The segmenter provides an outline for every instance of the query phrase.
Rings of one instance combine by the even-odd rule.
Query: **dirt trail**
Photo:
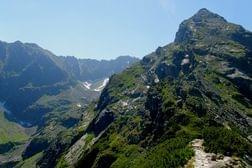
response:
[[[195,139],[191,144],[195,152],[195,156],[191,159],[185,167],[186,168],[238,168],[242,167],[241,164],[240,160],[237,158],[230,157],[221,155],[217,155],[213,153],[206,153],[204,150],[203,144],[203,140],[201,139]]]

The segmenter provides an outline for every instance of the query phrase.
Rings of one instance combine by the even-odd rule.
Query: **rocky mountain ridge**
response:
[[[236,156],[247,166],[251,164],[252,148],[251,144],[252,126],[251,79],[252,33],[238,25],[227,22],[224,18],[205,9],[202,9],[193,16],[181,23],[174,42],[163,47],[159,47],[156,51],[146,56],[138,63],[125,70],[119,74],[111,76],[108,84],[102,92],[97,104],[91,104],[83,113],[82,121],[73,131],[63,134],[72,136],[64,140],[59,139],[44,152],[44,156],[36,163],[41,167],[138,167],[182,167],[194,156],[193,148],[189,144],[195,139],[204,139],[204,145],[206,152],[219,153],[225,156]]]

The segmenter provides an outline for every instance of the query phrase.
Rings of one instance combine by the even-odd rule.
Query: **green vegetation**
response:
[[[188,146],[189,140],[184,138],[177,137],[172,139],[171,139],[164,141],[166,142],[161,143],[152,149],[146,154],[142,156],[141,156],[134,161],[133,167],[143,167],[141,168],[150,167],[160,168],[167,167],[177,167],[185,165],[186,163],[194,154],[193,150]],[[132,166],[127,166],[127,167],[131,167]]]
[[[143,119],[143,116],[137,115],[137,111],[132,110],[130,114],[119,115],[117,119],[109,128],[106,133],[92,148],[89,152],[84,155],[85,160],[80,160],[80,165],[85,165],[87,162],[95,167],[99,167],[103,162],[104,159],[108,159],[109,164],[107,166],[124,168],[131,167],[179,167],[184,165],[195,154],[189,145],[194,138],[201,138],[205,140],[205,145],[208,152],[222,153],[224,154],[242,156],[248,153],[251,148],[244,138],[234,130],[227,130],[222,124],[218,123],[212,119],[214,109],[219,108],[227,111],[231,111],[232,106],[229,107],[225,105],[218,106],[219,97],[215,95],[215,90],[204,92],[202,91],[216,86],[215,80],[210,77],[209,83],[205,85],[196,86],[197,82],[193,81],[182,80],[172,81],[164,80],[152,86],[149,90],[146,102],[146,106],[150,111],[151,118]],[[118,109],[115,103],[108,106],[110,108]],[[195,74],[199,80],[203,77],[199,74]],[[240,105],[233,109],[239,110]],[[88,158],[94,160],[89,162]],[[227,97],[229,100],[233,97]]]
[[[42,157],[43,153],[44,152],[39,152],[41,153],[38,153],[27,159],[21,162],[17,165],[14,167],[19,168],[35,168],[38,166],[36,165],[38,160]]]
[[[244,155],[249,153],[249,151],[251,155],[252,148],[251,144],[250,144],[236,132],[222,127],[208,127],[210,128],[205,128],[203,131],[204,145],[205,146],[207,151],[209,152],[220,153],[231,156],[233,155],[240,156],[244,156]]]
[[[154,147],[147,150],[147,149],[142,148],[137,145],[131,145],[127,144],[125,140],[121,136],[117,134],[110,135],[110,140],[104,141],[103,145],[100,143],[96,145],[95,149],[104,150],[97,157],[97,161],[94,163],[97,167],[101,166],[101,160],[106,158],[108,162],[112,162],[107,166],[111,166],[113,168],[129,168],[133,167],[137,168],[154,167],[176,167],[183,166],[194,154],[193,150],[188,145],[191,139],[189,137],[188,139],[181,136],[167,140]],[[87,158],[92,157],[90,156],[86,156]]]
[[[68,163],[65,161],[64,157],[61,157],[57,163],[56,168],[65,168],[69,167]]]
[[[138,62],[131,67],[125,70],[124,72],[117,75],[112,76],[109,84],[108,88],[110,92],[111,96],[115,96],[119,98],[123,98],[124,96],[121,94],[124,92],[134,87],[136,87],[144,81],[140,80],[139,81],[140,74],[144,73],[144,69]]]
[[[0,112],[0,144],[3,144],[11,142],[22,142],[26,141],[29,137],[30,136],[25,133],[25,129],[21,127],[21,126],[14,122],[12,122],[5,118],[4,113],[2,112]]]
[[[175,104],[176,98],[176,96],[174,96],[173,91],[174,88],[170,85],[167,83],[163,84],[162,83],[162,87],[161,94],[163,102],[162,103],[162,111],[169,111],[172,107],[173,109]]]

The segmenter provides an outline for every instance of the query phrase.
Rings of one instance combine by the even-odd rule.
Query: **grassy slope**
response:
[[[33,156],[28,159],[27,159],[22,162],[21,162],[14,167],[19,168],[36,168],[36,164],[35,164],[42,156],[42,152],[39,153]]]
[[[0,144],[3,144],[9,142],[22,142],[28,140],[29,136],[25,133],[24,127],[23,129],[21,126],[14,122],[8,121],[5,117],[3,112],[0,112]]]

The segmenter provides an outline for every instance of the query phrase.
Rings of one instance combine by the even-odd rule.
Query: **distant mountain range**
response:
[[[45,110],[40,110],[36,109],[35,116],[31,113],[35,110],[32,107],[33,103],[39,100],[43,95],[58,95],[64,90],[77,85],[78,83],[87,81],[92,82],[98,82],[107,78],[114,73],[118,73],[138,60],[137,58],[128,56],[121,56],[113,60],[102,60],[100,61],[92,59],[78,59],[74,57],[70,57],[56,56],[49,51],[42,48],[35,44],[27,43],[23,43],[19,41],[12,43],[0,42],[0,101],[4,103],[7,109],[12,112],[13,117],[34,124],[41,119],[41,116],[45,114]]]
[[[93,59],[78,59],[74,57],[70,56],[66,57],[63,56],[59,57],[54,57],[54,59],[58,66],[65,70],[70,76],[76,79],[83,81],[95,81],[103,79],[115,73],[121,72],[121,71],[130,66],[130,65],[138,60],[137,58],[129,56],[120,56],[115,59],[109,60],[100,60],[100,61]]]
[[[15,161],[20,159],[23,151],[28,144],[29,138],[37,140],[38,138],[41,143],[33,148],[33,140],[30,145],[32,149],[28,148],[30,155],[37,151],[46,147],[52,140],[56,138],[59,133],[69,128],[78,123],[82,115],[82,111],[91,101],[96,100],[107,83],[110,76],[115,73],[119,73],[139,60],[137,58],[129,56],[121,56],[115,59],[110,60],[78,59],[74,57],[65,56],[57,56],[49,51],[42,48],[35,44],[27,43],[23,43],[19,41],[12,43],[8,43],[0,41],[0,120],[3,124],[0,124],[0,168],[2,163]],[[17,129],[15,132],[13,129]]]

